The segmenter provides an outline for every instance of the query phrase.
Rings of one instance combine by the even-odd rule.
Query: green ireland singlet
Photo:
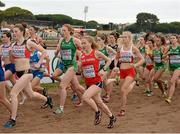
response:
[[[178,46],[175,48],[174,48],[171,46],[170,45],[169,52],[169,67],[170,71],[173,71],[177,69],[180,70],[180,46]]]
[[[165,69],[165,66],[163,62],[162,61],[162,56],[163,54],[160,47],[160,50],[154,49],[153,52],[153,59],[155,63],[155,69],[156,71],[161,69]]]
[[[100,52],[104,54],[104,55],[108,57],[109,55],[106,49],[106,47],[102,48],[104,49],[99,49]],[[100,63],[100,71],[105,65],[105,60],[101,59],[99,63]]]
[[[60,54],[61,52],[61,60],[64,65],[64,68],[65,69],[61,70],[65,72],[69,67],[73,66],[75,71],[77,71],[78,68],[76,58],[76,47],[74,43],[72,36],[68,42],[67,43],[65,39],[63,39],[60,45],[61,50]]]

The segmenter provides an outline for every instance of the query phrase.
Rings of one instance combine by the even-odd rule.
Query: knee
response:
[[[17,98],[18,94],[17,94],[14,92],[10,92],[10,96],[12,100]]]
[[[84,94],[82,96],[82,100],[86,102],[90,99]]]
[[[170,83],[171,85],[176,83],[176,81],[173,77],[170,81]]]
[[[126,95],[126,93],[124,89],[121,89],[120,93],[122,96]]]
[[[59,86],[59,89],[62,90],[65,88],[65,84],[64,84],[61,82]]]
[[[0,103],[3,103],[5,99],[4,97],[0,95]]]
[[[33,91],[32,93],[28,94],[28,97],[31,99],[35,97],[35,92]]]

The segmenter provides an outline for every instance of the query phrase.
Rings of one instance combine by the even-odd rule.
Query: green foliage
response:
[[[91,29],[96,29],[98,26],[98,22],[97,22],[93,20],[92,21],[88,21],[86,24],[86,28]]]
[[[73,20],[72,17],[66,16],[67,15],[57,14],[44,14],[46,15],[41,14],[39,15],[35,15],[36,19],[39,20],[49,21],[53,21],[55,25],[60,24],[58,25],[62,25],[66,23],[71,24],[73,24]]]
[[[0,1],[0,7],[4,7],[6,5],[4,3]]]
[[[137,27],[141,28],[141,31],[152,31],[152,29],[153,29],[155,25],[159,23],[159,20],[157,16],[153,14],[147,13],[140,13],[136,16],[137,22],[136,20]]]
[[[22,9],[18,7],[13,7],[9,8],[1,12],[1,15],[4,17],[2,18],[6,20],[15,19],[35,19],[33,15],[30,11],[23,9]]]
[[[136,23],[133,24],[129,26],[124,29],[126,31],[131,31],[133,33],[139,33],[141,29],[139,28],[138,27]]]
[[[76,19],[73,19],[73,25],[76,25],[85,26],[86,23],[84,21]]]
[[[154,32],[170,33],[175,33],[180,34],[180,22],[172,22],[170,23],[165,23],[157,24],[155,27]]]

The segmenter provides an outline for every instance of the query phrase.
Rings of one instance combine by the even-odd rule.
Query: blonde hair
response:
[[[93,37],[89,36],[84,36],[83,38],[87,40],[88,42],[92,44],[91,47],[93,49],[99,49],[100,47],[99,46],[95,41]]]
[[[132,33],[129,31],[125,31],[121,34],[126,35],[127,35],[128,39],[129,39],[129,43],[133,44]]]

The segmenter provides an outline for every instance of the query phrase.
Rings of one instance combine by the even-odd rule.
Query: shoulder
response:
[[[139,51],[138,47],[136,47],[133,43],[132,45],[132,49],[135,51]]]
[[[73,37],[72,36],[72,40],[76,43],[80,43],[81,42],[80,39]]]

